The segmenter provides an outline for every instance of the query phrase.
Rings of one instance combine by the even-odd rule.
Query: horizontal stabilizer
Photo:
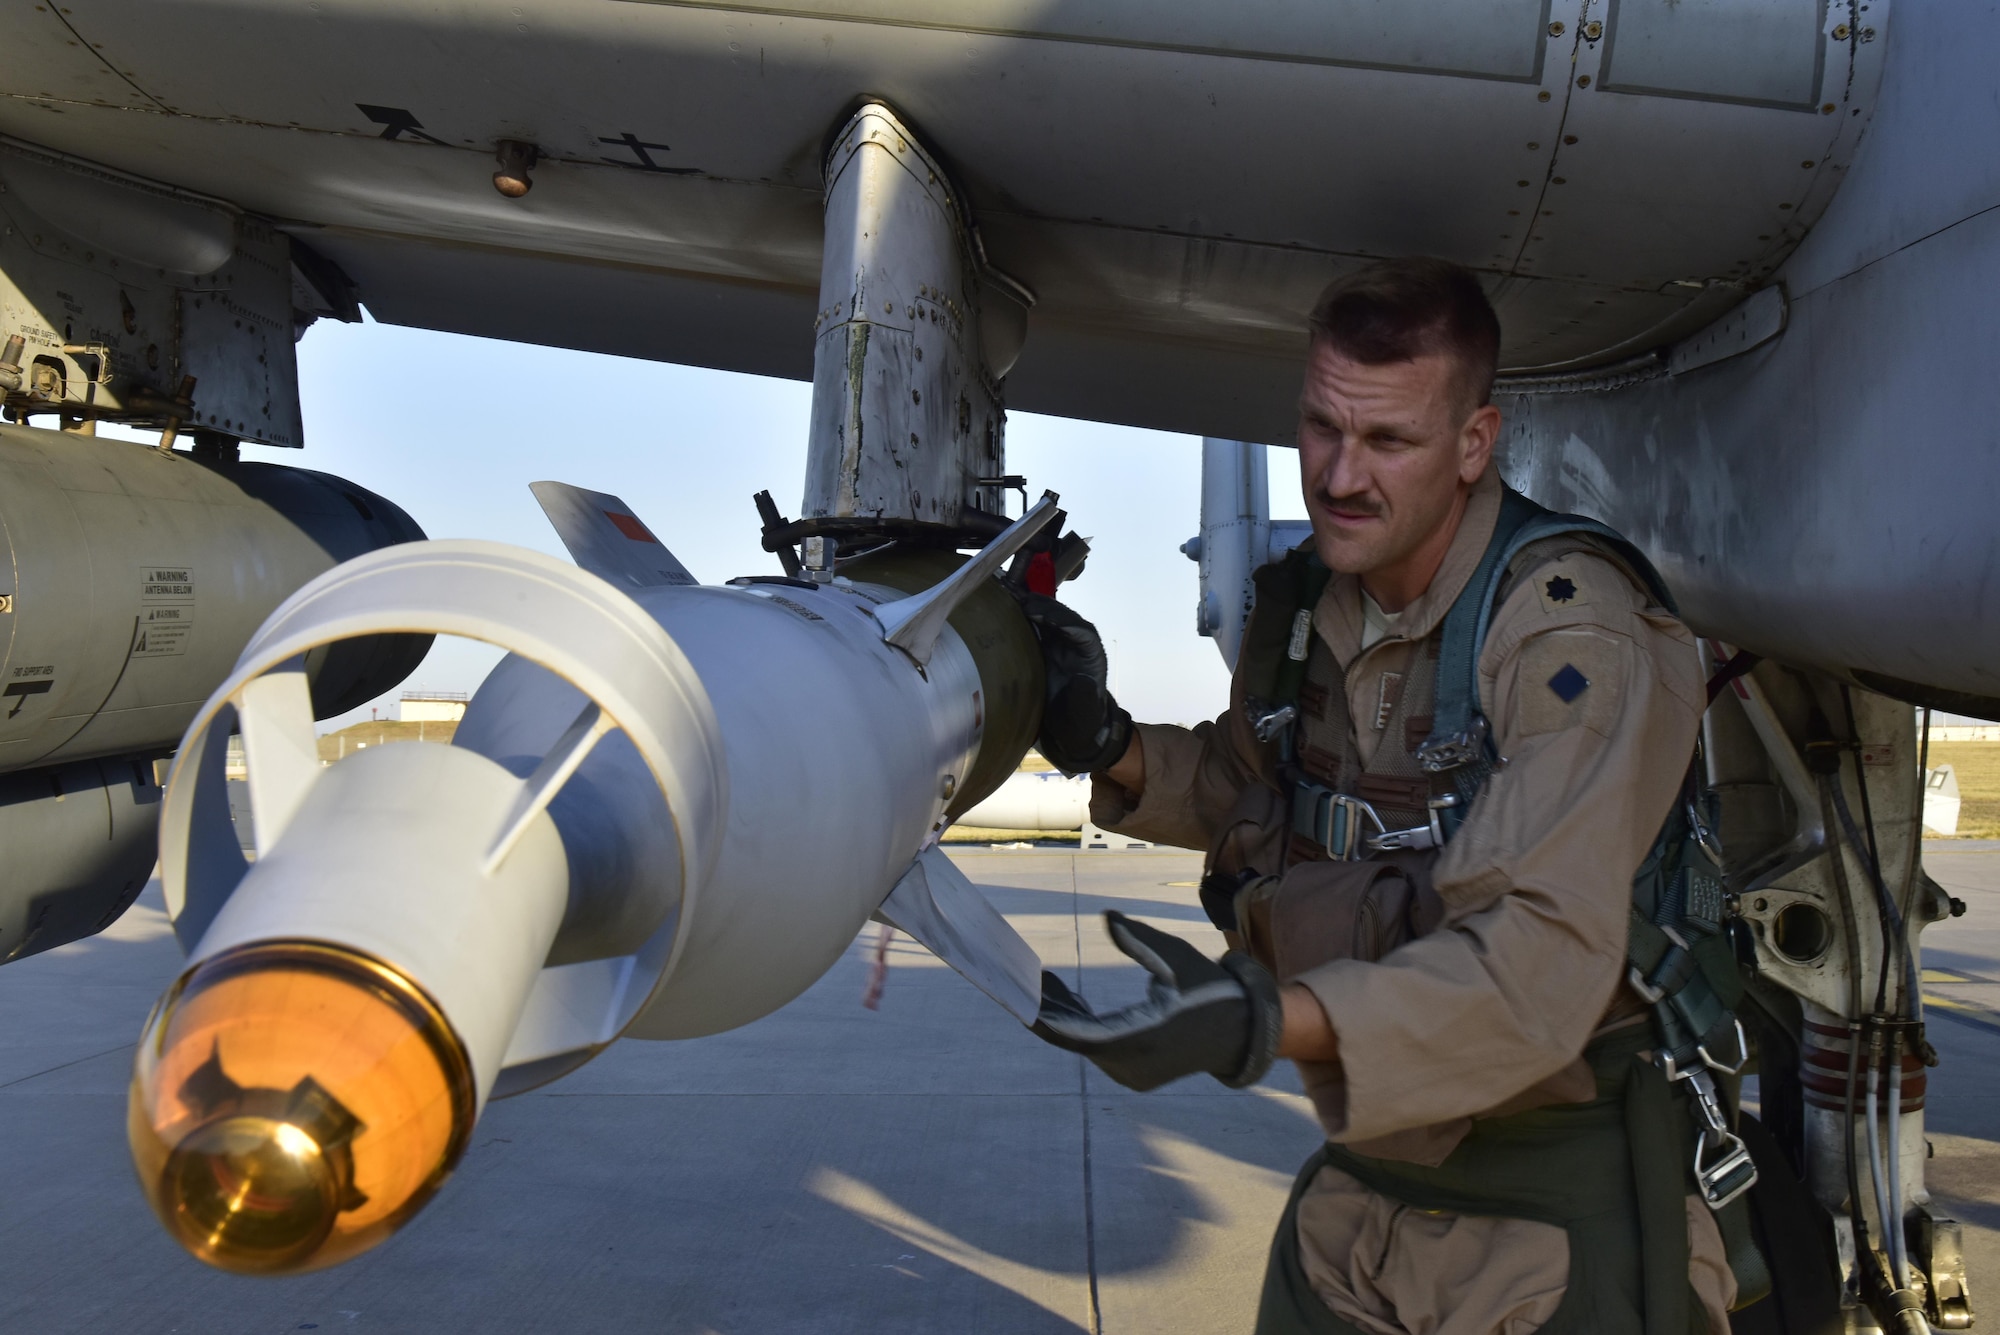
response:
[[[1035,1023],[1041,999],[1041,963],[1037,954],[938,847],[934,846],[918,857],[874,916],[913,937],[1025,1024]]]
[[[620,498],[554,481],[532,482],[531,489],[576,565],[619,586],[693,585],[698,582]]]

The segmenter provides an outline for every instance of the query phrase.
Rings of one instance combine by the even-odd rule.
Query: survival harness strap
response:
[[[1429,802],[1429,830],[1362,832],[1367,804],[1310,780],[1289,763],[1311,636],[1311,615],[1331,576],[1309,549],[1287,559],[1294,569],[1292,631],[1266,703],[1253,707],[1252,720],[1261,741],[1280,740],[1283,772],[1291,775],[1292,830],[1336,858],[1364,857],[1391,847],[1440,848],[1461,826],[1480,790],[1501,762],[1478,698],[1478,660],[1509,565],[1530,544],[1566,535],[1585,535],[1604,545],[1647,586],[1657,604],[1678,612],[1671,595],[1646,557],[1621,534],[1588,517],[1555,513],[1505,487],[1495,530],[1478,565],[1441,623],[1431,732],[1416,753],[1425,772],[1448,779],[1446,791]],[[1719,854],[1701,809],[1705,797],[1692,763],[1682,793],[1634,878],[1628,947],[1628,981],[1652,1009],[1655,1062],[1670,1083],[1687,1082],[1697,1134],[1691,1171],[1707,1205],[1718,1211],[1747,1192],[1758,1176],[1743,1143],[1731,1130],[1713,1075],[1739,1072],[1748,1056],[1742,1031],[1733,1011],[1742,989],[1725,925]]]

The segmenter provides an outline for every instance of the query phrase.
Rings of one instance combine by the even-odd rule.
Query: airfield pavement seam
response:
[[[0,1089],[5,1089],[78,1065],[121,1051],[131,1049],[136,1045],[132,1042],[127,1042],[94,1054],[82,1057],[31,1073],[0,1084]]]
[[[1103,1330],[1099,1296],[1090,1115],[1087,1065],[1080,1053],[1077,1057],[1079,1101],[1081,1120],[1081,1150],[1087,1287],[1086,1314],[1090,1335],[1103,1335]],[[1077,882],[1075,854],[1069,860],[1072,895],[1072,923],[1076,989],[1082,994],[1081,961],[1080,894]]]

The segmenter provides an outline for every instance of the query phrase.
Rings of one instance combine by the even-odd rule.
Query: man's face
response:
[[[1391,571],[1429,554],[1433,560],[1419,575],[1427,583],[1450,540],[1465,492],[1486,468],[1499,423],[1499,412],[1489,405],[1467,412],[1454,358],[1432,353],[1410,361],[1371,365],[1348,358],[1320,339],[1311,346],[1300,404],[1299,445],[1304,495],[1319,556],[1332,571],[1364,575]]]

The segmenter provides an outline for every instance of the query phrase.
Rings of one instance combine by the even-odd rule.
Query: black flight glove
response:
[[[1279,986],[1271,974],[1245,954],[1232,951],[1216,963],[1179,938],[1113,911],[1104,915],[1113,943],[1152,974],[1146,1001],[1106,1016],[1097,1015],[1054,974],[1044,971],[1041,1010],[1033,1031],[1049,1043],[1084,1055],[1120,1085],[1143,1092],[1188,1075],[1206,1072],[1232,1088],[1248,1087],[1262,1079],[1274,1061],[1283,1029]]]
[[[1037,748],[1050,763],[1069,775],[1106,770],[1123,756],[1132,736],[1131,716],[1118,705],[1107,688],[1108,660],[1096,627],[1056,599],[1034,594],[1022,594],[1019,601],[1037,635],[1045,664],[1046,700]]]

